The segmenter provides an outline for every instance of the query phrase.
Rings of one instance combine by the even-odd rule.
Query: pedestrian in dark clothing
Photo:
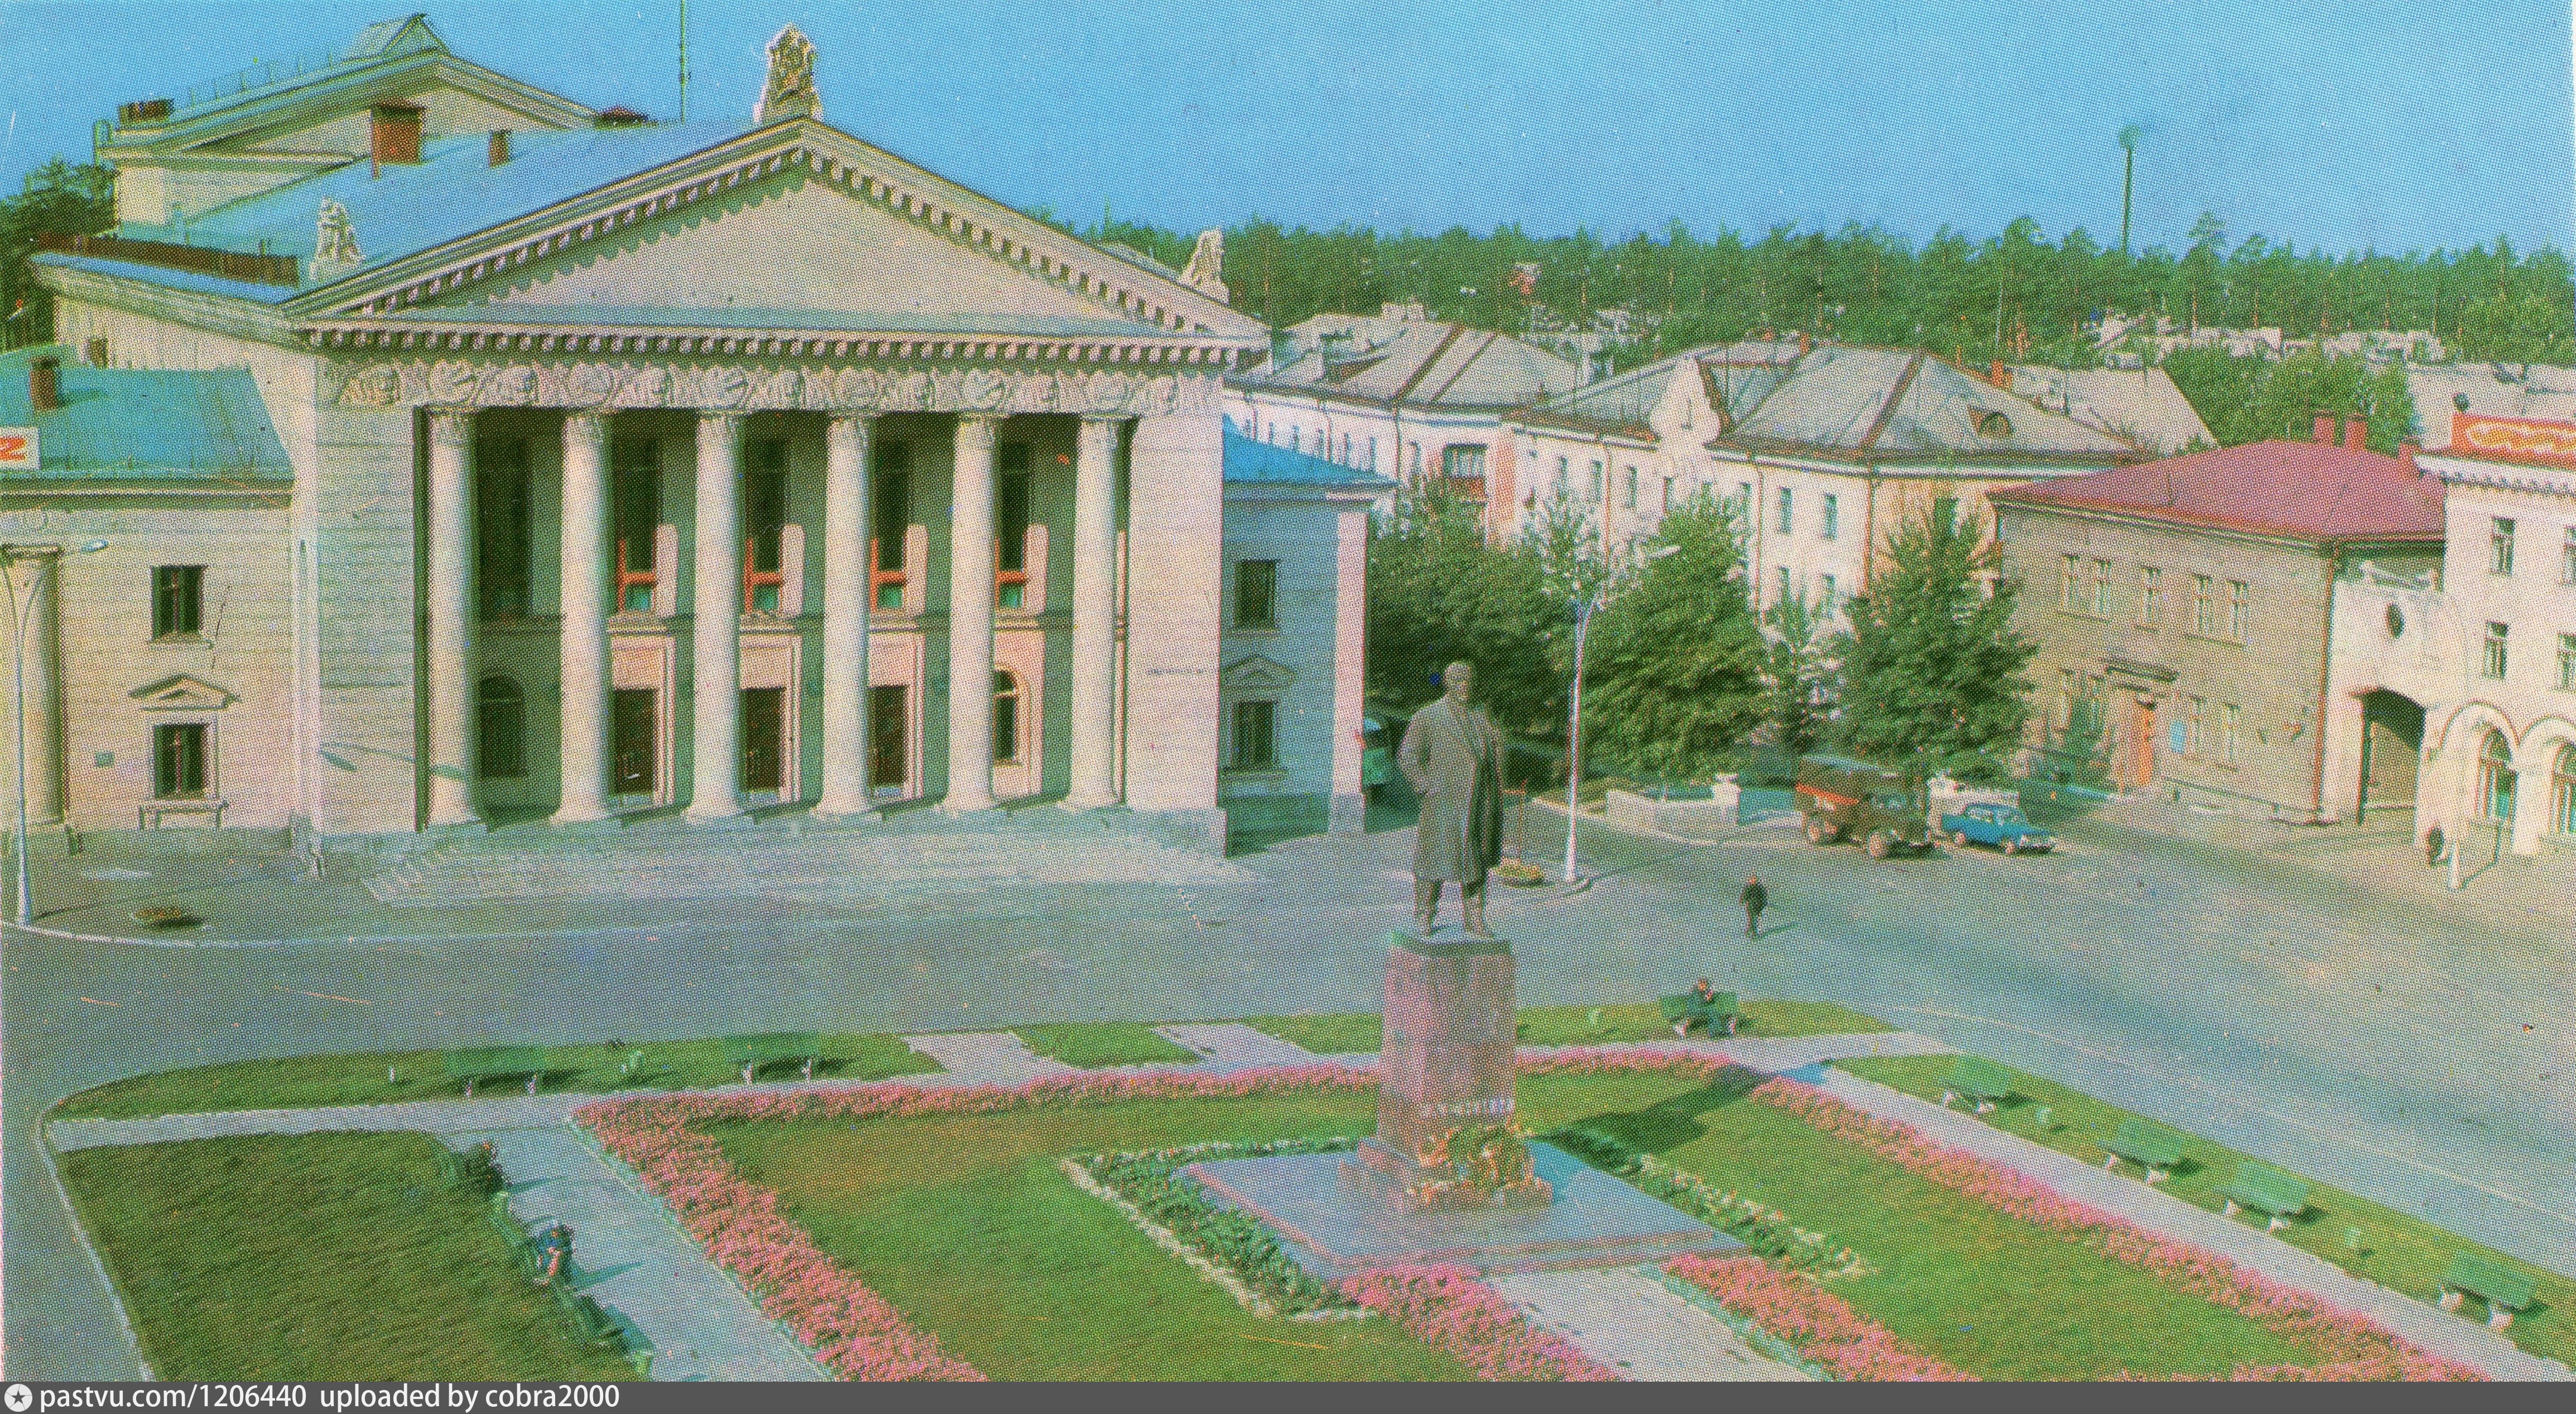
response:
[[[1745,934],[1748,939],[1759,938],[1759,919],[1768,902],[1767,892],[1757,876],[1748,876],[1747,882],[1739,897],[1746,914]]]
[[[545,1287],[568,1276],[572,1257],[573,1234],[568,1225],[557,1223],[550,1230],[543,1242],[543,1267],[535,1282],[536,1286]]]

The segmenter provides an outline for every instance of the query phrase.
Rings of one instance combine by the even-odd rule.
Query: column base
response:
[[[1059,808],[1069,811],[1090,811],[1118,806],[1123,802],[1113,791],[1083,795],[1070,795],[1059,803]]]
[[[883,819],[883,811],[871,805],[846,808],[836,805],[817,804],[809,813],[812,824],[825,827],[850,827],[878,822]]]
[[[684,810],[681,817],[684,824],[694,829],[737,829],[758,827],[764,822],[750,812],[737,808],[729,811],[701,813],[691,810]]]
[[[1328,819],[1328,834],[1345,835],[1364,833],[1365,828],[1366,804],[1363,795],[1355,793],[1347,794],[1335,793],[1330,800]]]
[[[602,810],[595,813],[587,812],[569,813],[560,811],[547,821],[549,828],[559,831],[599,831],[624,829],[626,818],[612,811]]]
[[[969,796],[952,792],[941,800],[937,808],[944,813],[957,814],[986,811],[996,808],[999,803],[997,798],[989,794]]]
[[[417,833],[428,836],[480,836],[490,833],[490,825],[481,817],[471,816],[462,819],[430,820]]]

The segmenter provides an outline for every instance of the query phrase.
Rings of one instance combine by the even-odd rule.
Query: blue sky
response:
[[[1261,214],[1291,224],[1568,232],[1581,225],[1613,238],[1680,218],[1698,231],[1875,222],[1918,243],[1945,224],[1982,237],[2027,214],[2053,239],[2079,224],[2105,244],[2119,237],[2121,127],[2140,123],[2134,243],[2178,247],[2199,211],[2302,249],[2397,251],[2493,241],[2576,248],[2576,128],[2569,0],[2479,0],[2473,22],[2454,7],[2369,0],[2069,0],[1745,3],[1606,0],[1521,7],[1453,0],[1316,0],[1315,4],[953,0],[897,5],[829,0],[700,0],[690,14],[692,116],[750,111],[769,35],[793,21],[815,41],[827,120],[994,197],[1088,221],[1103,209],[1185,230]],[[13,80],[0,92],[0,182],[56,155],[87,156],[91,119],[253,63],[327,50],[405,6],[186,0],[0,0],[0,53]],[[432,4],[430,19],[459,54],[597,106],[620,102],[663,117],[676,109],[676,0]]]

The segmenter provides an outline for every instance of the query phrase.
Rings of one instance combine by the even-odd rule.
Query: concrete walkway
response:
[[[1731,1327],[1664,1286],[1648,1267],[1512,1273],[1487,1278],[1487,1284],[1520,1308],[1528,1320],[1557,1334],[1598,1363],[1631,1380],[1669,1382],[1805,1382],[1811,1376],[1760,1354]]]
[[[1155,1028],[1158,1033],[1200,1056],[1207,1067],[1218,1069],[1235,1069],[1307,1064],[1321,1059],[1313,1053],[1247,1025],[1232,1022],[1207,1024],[1173,1024]]]
[[[1032,1052],[1015,1034],[1008,1032],[954,1033],[907,1036],[902,1038],[907,1046],[939,1063],[946,1073],[945,1084],[1024,1084],[1040,1078],[1078,1073],[1076,1067]]]
[[[1996,1129],[1979,1119],[1833,1068],[1798,1074],[1844,1104],[1911,1127],[1929,1139],[2023,1175],[2064,1196],[2121,1217],[2142,1230],[2220,1255],[2252,1272],[2366,1318],[2423,1349],[2480,1370],[2500,1381],[2565,1381],[2575,1377],[2567,1366],[2519,1350],[2502,1333],[2361,1279],[2250,1224],[2211,1213],[2143,1183],[2108,1173],[2031,1140]]]
[[[666,1207],[570,1128],[512,1129],[459,1133],[450,1140],[459,1150],[487,1140],[494,1145],[514,1216],[531,1232],[560,1221],[575,1231],[576,1288],[619,1316],[655,1355],[652,1371],[655,1380],[815,1381],[832,1379],[795,1337],[764,1315],[679,1227]]]

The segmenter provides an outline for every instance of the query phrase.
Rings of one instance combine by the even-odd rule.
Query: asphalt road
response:
[[[1980,850],[1874,863],[1849,846],[1816,850],[1777,828],[1698,848],[1586,829],[1587,891],[1497,892],[1496,926],[1516,941],[1523,1004],[1643,998],[1704,974],[1749,993],[1833,999],[2144,1111],[2576,1273],[2576,973],[2565,937],[2511,936],[2363,895],[2322,875],[2184,841],[2076,823],[2059,855],[2008,859]],[[1238,858],[1248,882],[1183,892],[1138,884],[1046,891],[997,885],[943,908],[895,917],[735,899],[652,924],[443,941],[169,949],[8,938],[0,1017],[4,1058],[7,1373],[26,1380],[131,1377],[103,1292],[76,1244],[33,1139],[42,1111],[61,1096],[126,1074],[224,1059],[385,1047],[656,1038],[768,1029],[947,1030],[1083,1018],[1185,1019],[1376,1006],[1387,930],[1405,920],[1410,832],[1389,829],[1355,840],[1304,838]],[[1760,870],[1774,900],[1761,940],[1746,941],[1734,898],[1748,868]],[[1531,857],[1557,858],[1562,832],[1531,816]]]

